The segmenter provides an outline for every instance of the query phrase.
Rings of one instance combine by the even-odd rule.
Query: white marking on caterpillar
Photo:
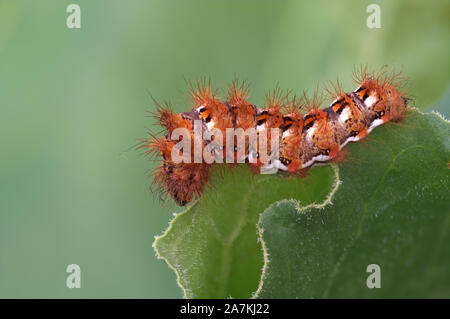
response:
[[[383,124],[385,122],[381,119],[377,119],[373,121],[370,126],[368,130],[368,133],[370,133],[374,128]]]
[[[289,169],[279,160],[274,160],[274,166],[278,168],[279,169],[286,171]]]
[[[314,159],[311,159],[311,160],[307,162],[302,164],[302,168],[305,168],[310,166],[314,163]]]
[[[340,149],[344,148],[349,142],[356,142],[360,140],[361,139],[357,136],[352,136],[348,138],[347,139],[340,147]]]
[[[315,131],[316,131],[317,123],[315,123],[312,127],[307,130],[307,137],[310,141],[311,140],[313,135],[314,135]]]
[[[329,156],[320,154],[320,155],[315,156],[310,160],[307,162],[302,164],[302,168],[304,168],[308,167],[312,165],[316,162],[324,162],[329,160],[332,158]]]
[[[321,155],[318,155],[314,157],[313,156],[313,161],[317,161],[322,162],[330,160],[331,158],[330,156],[319,154]]]
[[[267,128],[266,127],[265,124],[262,124],[257,126],[257,130],[258,132],[263,130]]]
[[[364,102],[367,108],[369,108],[376,103],[377,99],[376,96],[372,95],[368,97]]]
[[[343,124],[346,120],[350,118],[351,118],[352,114],[350,108],[351,107],[345,107],[340,116],[341,117],[339,117]]]
[[[202,105],[196,108],[197,113],[198,112],[201,113],[201,111],[200,111],[202,108],[206,108],[204,107],[206,106]]]
[[[282,138],[288,137],[292,135],[292,134],[289,129],[285,131],[284,131],[282,135]]]
[[[215,126],[215,122],[211,120],[211,121],[206,124],[206,125],[208,129],[208,130],[212,130]]]

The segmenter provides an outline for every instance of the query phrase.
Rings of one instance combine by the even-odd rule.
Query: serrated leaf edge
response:
[[[188,213],[194,206],[198,204],[199,199],[197,199],[183,211],[177,213],[173,213],[174,218],[171,219],[167,228],[162,235],[158,235],[154,237],[155,239],[152,245],[155,252],[157,258],[165,261],[169,268],[173,270],[177,278],[177,282],[178,286],[182,289],[183,293],[183,298],[187,299],[192,298],[189,294],[191,290],[183,286],[182,282],[181,275],[178,269],[171,264],[168,259],[161,255],[157,247],[159,241],[166,237],[172,228],[177,219],[181,216]]]
[[[261,226],[262,218],[265,212],[275,205],[279,205],[281,203],[294,203],[296,207],[297,213],[303,213],[311,209],[323,209],[328,205],[332,205],[332,199],[334,195],[337,191],[339,187],[342,182],[339,177],[339,169],[336,164],[332,164],[333,169],[335,173],[335,182],[330,193],[328,195],[324,202],[320,204],[313,203],[309,205],[301,207],[300,201],[293,199],[285,199],[274,203],[270,205],[259,215],[259,219],[257,225],[258,241],[261,242],[263,253],[264,263],[258,288],[252,295],[252,299],[258,298],[263,286],[267,268],[270,261],[269,256],[266,245],[263,239],[263,234],[264,230]],[[409,107],[408,109],[415,112],[425,116],[428,115],[434,115],[436,116],[446,123],[450,123],[450,121],[437,111],[433,110],[429,112],[424,113],[419,109],[415,107]]]
[[[261,225],[262,219],[265,212],[274,206],[278,206],[282,203],[293,203],[298,213],[302,214],[311,209],[322,209],[328,205],[332,205],[332,199],[339,188],[342,182],[339,177],[339,169],[337,164],[331,164],[335,176],[333,184],[330,191],[324,201],[320,203],[315,203],[315,202],[305,206],[302,206],[299,200],[293,199],[284,199],[276,202],[268,206],[259,216],[258,222],[256,226],[258,236],[258,240],[261,244],[263,253],[264,263],[262,270],[260,279],[257,290],[252,294],[252,299],[258,298],[259,295],[262,289],[268,265],[270,263],[269,254],[265,243],[263,239],[263,234],[264,230]]]

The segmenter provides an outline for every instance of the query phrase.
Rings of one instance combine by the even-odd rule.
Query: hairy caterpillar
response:
[[[148,153],[162,156],[161,164],[153,171],[154,179],[153,184],[160,190],[163,196],[169,194],[179,206],[184,206],[196,196],[200,196],[207,181],[212,162],[201,156],[216,158],[220,163],[224,158],[229,163],[245,162],[255,171],[262,169],[268,170],[272,169],[279,170],[287,174],[303,175],[314,164],[339,160],[347,143],[361,141],[377,126],[390,121],[398,121],[402,119],[406,111],[408,99],[402,90],[403,80],[399,73],[373,72],[364,66],[354,71],[354,79],[358,86],[353,92],[344,93],[339,81],[325,89],[332,98],[331,104],[326,108],[320,109],[321,101],[317,92],[310,98],[304,93],[300,100],[296,96],[290,97],[290,92],[283,93],[278,87],[266,95],[266,102],[264,108],[259,108],[248,101],[249,90],[245,83],[234,80],[228,88],[228,97],[226,102],[219,100],[211,89],[210,82],[205,80],[189,87],[194,108],[188,112],[174,113],[167,104],[163,107],[159,105],[154,115],[165,130],[165,135],[161,137],[150,134],[141,147],[146,148]],[[238,135],[226,135],[229,128],[245,131],[254,129],[256,138],[244,134],[244,143],[237,143]],[[213,132],[219,133],[210,137],[211,144],[202,139],[203,134]],[[194,141],[180,150],[177,145],[186,140]],[[180,128],[187,132],[184,136],[173,134]],[[184,161],[175,161],[174,156],[182,153]],[[259,137],[265,133],[266,143],[261,143]],[[193,154],[197,154],[201,152],[200,160],[195,161]],[[275,142],[276,148],[268,146]],[[200,128],[200,134],[195,133]]]

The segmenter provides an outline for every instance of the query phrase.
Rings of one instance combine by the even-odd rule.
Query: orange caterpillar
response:
[[[359,85],[355,91],[348,93],[343,92],[339,82],[326,89],[333,99],[329,107],[321,109],[317,91],[311,99],[304,94],[301,99],[289,98],[289,91],[285,95],[277,88],[271,93],[267,94],[264,108],[259,108],[248,101],[248,87],[244,83],[239,83],[235,80],[228,88],[228,97],[226,102],[219,100],[211,90],[209,82],[203,81],[195,86],[189,85],[194,108],[190,112],[174,113],[167,105],[163,107],[159,105],[154,115],[165,129],[164,137],[150,136],[143,145],[149,153],[162,156],[161,164],[154,172],[154,185],[159,188],[163,196],[170,195],[178,205],[183,206],[202,194],[212,163],[202,160],[195,162],[193,155],[188,155],[189,161],[181,162],[174,161],[174,147],[186,138],[196,139],[202,153],[211,151],[206,142],[194,134],[194,123],[200,123],[201,132],[219,131],[222,135],[211,137],[216,146],[212,148],[212,152],[221,159],[232,157],[234,162],[245,161],[253,170],[274,168],[288,174],[303,175],[315,163],[335,161],[343,154],[342,150],[348,143],[362,140],[377,126],[390,121],[398,121],[402,119],[406,111],[408,99],[401,90],[402,80],[399,73],[387,74],[383,72],[376,73],[369,71],[367,67],[362,67],[354,73],[355,82]],[[261,145],[258,139],[254,140],[245,137],[245,147],[234,146],[230,153],[228,145],[236,145],[236,136],[228,136],[226,132],[227,128],[255,129],[257,135],[267,132],[267,145]],[[176,128],[185,128],[189,136],[174,138],[172,134]],[[268,148],[273,138],[278,142],[277,156],[273,156],[275,150]],[[269,156],[269,162],[260,161],[261,156]],[[191,154],[195,153],[194,142],[190,147]],[[278,129],[280,134],[274,135],[272,129]],[[301,112],[303,108],[307,109],[305,115]]]

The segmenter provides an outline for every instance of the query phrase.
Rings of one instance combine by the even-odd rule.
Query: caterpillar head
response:
[[[190,163],[192,164],[177,164],[169,160],[163,160],[163,163],[155,176],[154,181],[164,197],[168,194],[179,206],[184,206],[191,201],[195,196],[199,196],[202,194],[204,186],[208,178],[209,170],[210,166],[202,163],[198,164]]]
[[[151,187],[152,191],[159,193],[161,199],[163,200],[169,195],[178,205],[183,206],[192,200],[195,195],[200,195],[206,182],[209,170],[209,166],[202,163],[198,164],[194,163],[177,163],[172,160],[172,155],[176,142],[169,140],[167,136],[163,137],[150,136],[141,147],[147,149],[147,153],[151,155],[156,155],[162,157],[161,165],[152,170],[153,181]]]

